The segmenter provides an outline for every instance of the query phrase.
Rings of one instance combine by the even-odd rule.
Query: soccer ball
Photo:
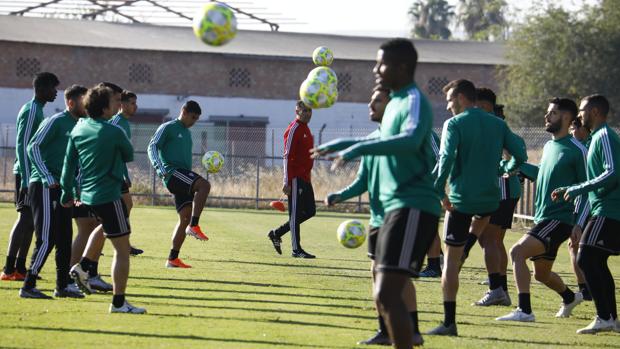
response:
[[[344,246],[348,248],[356,248],[362,245],[366,238],[366,233],[364,225],[360,221],[356,220],[347,220],[340,224],[337,230],[337,238],[340,243]]]
[[[313,109],[327,108],[332,106],[337,101],[338,95],[337,84],[326,84],[317,79],[307,79],[300,85],[300,98],[304,103],[307,106]]]
[[[228,6],[218,3],[211,2],[201,7],[199,11],[195,15],[193,21],[193,28],[195,36],[207,44],[214,46],[221,46],[234,38],[237,32],[237,21],[233,12]]]
[[[222,155],[217,151],[207,151],[203,156],[201,161],[203,166],[204,166],[208,173],[216,173],[220,171],[224,164],[224,159]]]
[[[338,79],[336,73],[331,68],[327,67],[317,67],[312,70],[308,75],[307,80],[317,80],[324,84],[333,85],[337,88]]]
[[[312,55],[312,59],[315,65],[322,66],[328,66],[332,64],[333,60],[334,59],[332,50],[328,48],[323,46],[319,46],[314,50]]]

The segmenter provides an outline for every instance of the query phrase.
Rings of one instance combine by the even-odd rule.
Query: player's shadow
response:
[[[459,333],[459,336],[462,337],[477,340],[484,340],[491,341],[495,343],[501,342],[510,343],[516,343],[530,346],[533,345],[538,345],[547,347],[550,346],[563,346],[578,347],[591,348],[595,347],[606,348],[620,348],[620,345],[615,345],[611,343],[603,343],[579,342],[557,342],[536,340],[529,338],[522,339],[516,338],[503,338],[493,337],[473,336],[463,335]]]
[[[228,343],[251,344],[260,345],[281,346],[286,345],[294,347],[325,348],[350,348],[347,346],[326,346],[314,344],[306,344],[276,341],[224,338],[211,337],[199,335],[183,335],[152,333],[144,333],[133,331],[117,331],[72,328],[70,327],[51,327],[35,326],[21,325],[18,327],[0,327],[6,329],[20,329],[38,331],[60,332],[64,334],[69,333],[102,335],[121,336],[148,338],[179,340],[192,340],[213,342]]]
[[[195,260],[200,261],[214,262],[243,264],[258,265],[278,267],[287,268],[297,268],[320,269],[331,270],[350,271],[359,272],[357,271],[367,272],[370,276],[370,272],[369,268],[362,268],[342,267],[330,266],[307,264],[300,264],[278,263],[272,263],[253,261],[247,261],[227,259],[205,259],[195,258]]]

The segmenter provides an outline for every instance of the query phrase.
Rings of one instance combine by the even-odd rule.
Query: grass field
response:
[[[107,314],[111,296],[98,294],[79,300],[24,300],[18,297],[19,282],[0,282],[0,296],[4,301],[0,313],[0,348],[337,348],[354,348],[356,342],[371,335],[376,327],[376,317],[371,301],[370,281],[365,246],[354,251],[338,246],[335,237],[336,226],[345,218],[353,215],[322,214],[301,226],[303,247],[318,256],[317,260],[298,260],[290,257],[290,238],[284,238],[285,255],[276,255],[266,237],[267,231],[285,220],[284,214],[268,211],[246,211],[207,209],[202,221],[211,240],[204,243],[188,239],[180,256],[195,268],[184,270],[163,268],[169,248],[170,232],[176,222],[174,209],[139,207],[132,214],[132,243],[146,251],[144,255],[132,258],[128,295],[128,301],[148,309],[147,316]],[[553,318],[561,300],[554,292],[534,281],[532,291],[532,305],[537,318],[537,323],[498,323],[492,319],[513,309],[506,307],[479,308],[469,305],[482,295],[486,287],[478,284],[487,275],[482,267],[480,248],[475,248],[462,273],[457,312],[460,338],[425,337],[427,348],[472,348],[563,347],[620,348],[620,334],[576,335],[574,331],[590,322],[594,314],[594,306],[590,301],[575,308],[573,317],[566,319]],[[427,331],[444,317],[439,279],[422,279],[417,284],[421,331]],[[9,230],[16,216],[12,206],[0,203],[0,246],[3,260]],[[39,287],[51,295],[54,285],[55,268],[52,254],[44,269]],[[566,250],[563,245],[556,268],[567,283],[574,286],[575,280],[570,271]],[[112,249],[107,244],[99,267],[108,280]],[[620,277],[620,258],[612,258],[612,272]],[[521,233],[509,233],[507,243],[512,244]],[[517,293],[511,280],[510,291],[514,302]]]

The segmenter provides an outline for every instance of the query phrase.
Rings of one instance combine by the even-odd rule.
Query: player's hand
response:
[[[28,194],[28,189],[27,187],[23,187],[21,188],[20,189],[20,195],[24,196]]]
[[[324,201],[325,205],[329,207],[333,206],[337,203],[341,201],[341,196],[337,194],[329,193],[331,194],[328,194]]]
[[[61,186],[57,183],[53,183],[55,184],[50,184],[49,183],[48,188],[53,189],[59,188]]]
[[[575,225],[572,230],[570,238],[569,246],[571,246],[575,244],[579,244],[582,234],[582,229],[579,225]]]
[[[326,149],[320,149],[319,147],[315,147],[315,148],[310,149],[311,157],[313,159],[314,159],[328,154],[332,152]]]
[[[70,208],[74,206],[74,201],[75,200],[71,199],[70,200],[64,203],[61,203],[61,207],[62,206],[66,208]]]
[[[291,194],[291,186],[287,184],[285,184],[282,189],[282,191],[285,195],[290,196]]]
[[[559,200],[563,198],[566,199],[566,190],[563,188],[557,188],[551,193],[551,197],[554,202]]]
[[[447,196],[442,199],[442,207],[447,211],[453,211],[453,207]]]
[[[346,162],[341,155],[340,155],[333,157],[333,161],[331,166],[331,170],[334,171],[339,168],[343,166]]]

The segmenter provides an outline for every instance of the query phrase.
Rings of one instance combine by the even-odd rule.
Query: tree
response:
[[[520,126],[540,126],[549,98],[556,96],[573,98],[578,102],[579,98],[595,93],[603,94],[609,99],[613,109],[620,107],[620,68],[617,63],[620,52],[620,6],[617,1],[609,0],[592,7],[586,7],[578,13],[570,13],[559,8],[549,7],[540,14],[528,18],[524,24],[515,31],[507,43],[507,56],[511,64],[500,70],[499,79],[502,86],[500,97],[506,105],[510,123]]]
[[[470,39],[487,41],[490,40],[503,39],[505,35],[505,31],[507,27],[507,22],[504,14],[507,8],[507,4],[505,0],[461,0],[458,8],[457,21],[463,28]]]
[[[412,37],[432,39],[448,39],[452,36],[449,27],[455,15],[453,6],[449,5],[447,1],[443,0],[418,0],[413,3],[408,12],[413,22]]]

